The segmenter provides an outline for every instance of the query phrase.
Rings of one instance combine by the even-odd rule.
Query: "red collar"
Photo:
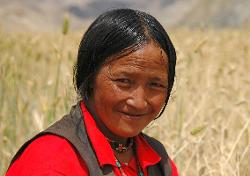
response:
[[[85,106],[83,102],[80,103],[83,115],[87,133],[89,137],[94,150],[96,154],[98,160],[101,167],[107,164],[113,165],[114,166],[116,165],[115,161],[115,157],[113,151],[105,137],[102,133],[98,128],[92,116],[89,112]],[[135,141],[137,146],[137,150],[138,158],[142,168],[145,169],[147,166],[154,165],[159,162],[161,158],[152,148],[145,140],[141,135],[139,135],[135,137]]]

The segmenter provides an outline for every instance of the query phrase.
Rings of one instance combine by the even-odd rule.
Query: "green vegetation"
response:
[[[209,30],[205,31],[199,30],[194,31],[182,29],[170,31],[170,35],[176,47],[178,56],[176,80],[172,95],[164,115],[146,128],[146,132],[161,140],[176,163],[182,176],[188,175],[197,176],[205,175],[238,176],[245,176],[250,175],[250,88],[250,77],[249,73],[250,67],[250,30],[242,29]],[[0,175],[3,175],[13,155],[23,142],[68,112],[70,108],[77,100],[72,83],[72,69],[77,53],[78,46],[82,33],[68,33],[66,22],[63,34],[57,33],[9,33],[0,31],[0,149]]]

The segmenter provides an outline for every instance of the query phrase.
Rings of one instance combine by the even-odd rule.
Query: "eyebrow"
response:
[[[151,80],[162,81],[167,81],[168,77],[166,73],[166,79],[164,74],[164,76],[162,75],[163,76],[160,75],[154,76],[150,78]],[[121,70],[123,71],[118,71],[118,73],[114,73],[113,71],[112,75],[116,75],[119,74],[127,76],[134,75],[137,73],[132,73],[127,70],[125,71]]]
[[[168,80],[166,79],[161,76],[157,77],[153,77],[152,80],[160,81],[165,80],[163,81]]]

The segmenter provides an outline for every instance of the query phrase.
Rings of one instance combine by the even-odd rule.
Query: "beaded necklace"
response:
[[[133,138],[129,138],[128,141],[127,145],[126,143],[125,145],[115,141],[111,140],[107,138],[108,142],[109,142],[112,149],[119,153],[123,153],[127,151],[132,148],[134,143],[134,139]]]
[[[138,176],[144,176],[144,175],[140,166],[140,165],[136,152],[136,147],[134,143],[133,148],[133,152],[135,155],[136,163],[138,171]],[[116,156],[115,158],[116,166],[117,166],[122,176],[128,176],[123,169],[121,163],[117,158]]]
[[[117,158],[115,159],[116,165],[118,168],[122,176],[128,176],[123,169],[121,164],[119,160]],[[142,173],[141,167],[140,167],[138,162],[137,161],[138,172],[138,176],[144,176],[143,171]]]
[[[118,168],[122,176],[127,176],[127,175],[124,171],[121,164],[117,158],[115,158],[116,165]]]

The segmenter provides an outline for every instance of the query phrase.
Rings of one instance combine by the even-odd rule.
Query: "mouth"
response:
[[[144,118],[147,113],[140,114],[134,113],[120,112],[119,113],[123,115],[121,116],[127,119],[139,119]]]

